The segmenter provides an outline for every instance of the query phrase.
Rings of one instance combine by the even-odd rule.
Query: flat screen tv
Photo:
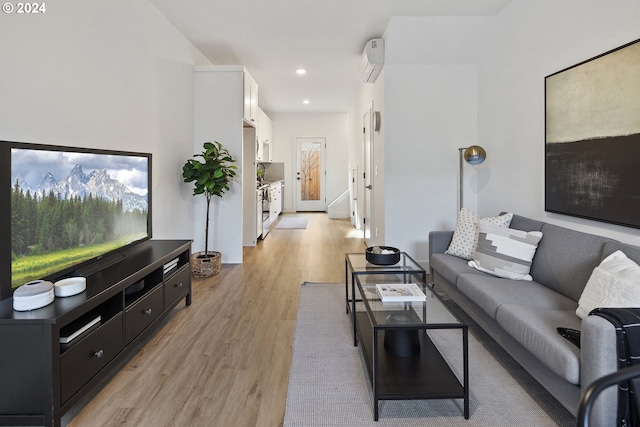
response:
[[[0,211],[0,299],[9,298],[17,287],[32,280],[43,279],[54,281],[64,276],[83,275],[95,266],[112,259],[116,260],[123,249],[151,238],[151,154],[143,153],[0,141],[0,202],[4,208]]]

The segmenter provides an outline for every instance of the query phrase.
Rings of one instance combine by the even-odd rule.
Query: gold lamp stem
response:
[[[463,204],[463,160],[472,165],[477,165],[483,163],[486,158],[486,151],[482,147],[477,145],[472,145],[474,146],[459,148],[459,188],[458,211],[462,210]]]
[[[458,213],[462,208],[463,202],[463,152],[466,148],[458,148],[459,152],[459,174],[458,178],[459,192],[459,196],[458,200],[457,209]]]

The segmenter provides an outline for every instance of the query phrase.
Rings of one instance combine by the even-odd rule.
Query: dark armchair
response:
[[[589,427],[589,421],[592,408],[595,400],[602,391],[611,386],[640,377],[640,365],[626,368],[604,376],[592,383],[587,389],[580,402],[577,417],[577,427]]]

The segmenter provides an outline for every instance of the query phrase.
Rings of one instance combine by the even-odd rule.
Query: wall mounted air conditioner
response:
[[[361,81],[369,83],[373,83],[380,72],[384,63],[384,39],[378,38],[367,41],[362,55],[361,68]]]

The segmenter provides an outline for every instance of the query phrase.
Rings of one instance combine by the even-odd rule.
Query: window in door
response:
[[[325,188],[325,138],[297,138],[297,211],[322,211],[326,210]]]

